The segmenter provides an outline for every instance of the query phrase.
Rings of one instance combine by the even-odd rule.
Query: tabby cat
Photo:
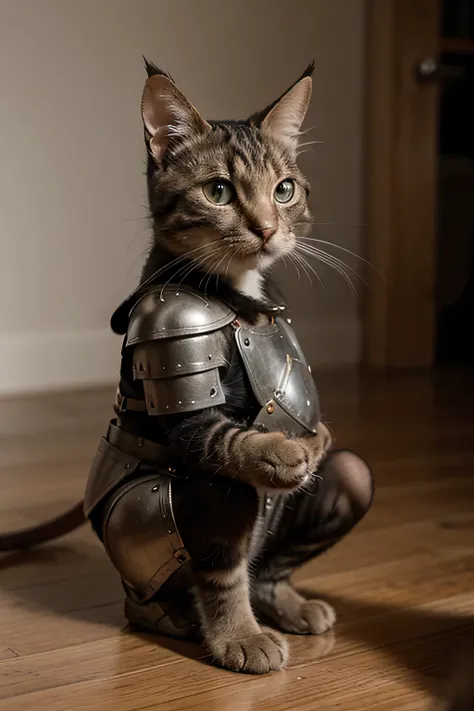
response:
[[[196,627],[217,664],[236,671],[262,673],[282,668],[288,660],[287,641],[277,631],[259,626],[255,613],[287,633],[321,634],[333,626],[336,616],[330,605],[320,600],[306,600],[291,586],[290,577],[295,568],[331,547],[359,521],[371,505],[373,488],[370,470],[360,457],[348,451],[329,451],[329,431],[321,424],[313,437],[292,437],[282,432],[263,432],[252,425],[258,408],[229,332],[226,337],[227,369],[222,379],[226,403],[199,411],[156,417],[130,412],[121,417],[121,426],[140,433],[181,453],[186,458],[187,480],[177,479],[173,488],[176,523],[192,561],[192,571],[183,569],[170,578],[141,616],[137,603],[128,600],[128,619],[171,634],[188,634],[193,624],[192,610],[197,611]],[[147,175],[153,242],[142,276],[142,284],[172,285],[177,294],[185,285],[227,303],[244,322],[254,324],[272,317],[276,307],[283,309],[282,299],[267,273],[275,260],[293,252],[298,238],[306,233],[311,222],[308,204],[309,184],[296,164],[301,128],[310,99],[312,64],[282,97],[246,120],[206,121],[167,74],[147,61],[148,78],[141,104],[148,157]],[[120,388],[122,397],[143,398],[142,384],[133,379],[125,353]],[[154,602],[168,610],[167,616],[154,626],[152,610]],[[262,513],[262,490],[272,490]],[[193,604],[185,600],[188,588],[193,587]],[[131,309],[128,301],[115,318]],[[100,530],[102,518],[95,525]]]

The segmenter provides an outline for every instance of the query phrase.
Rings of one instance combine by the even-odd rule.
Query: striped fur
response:
[[[323,424],[315,436],[293,439],[282,433],[266,433],[252,427],[256,406],[233,341],[230,337],[226,345],[229,367],[223,378],[226,404],[196,413],[151,418],[155,432],[145,432],[184,452],[191,476],[173,482],[173,502],[177,525],[192,561],[192,581],[174,576],[159,595],[172,608],[177,588],[193,587],[204,641],[218,664],[235,671],[263,673],[284,667],[288,658],[288,645],[281,635],[258,625],[251,603],[284,630],[305,633],[323,633],[334,623],[334,614],[327,603],[304,601],[287,582],[291,570],[325,545],[321,514],[327,510],[333,514],[329,539],[332,543],[362,516],[361,511],[341,506],[351,499],[343,489],[346,483],[329,468],[322,501],[314,472],[319,468],[332,439]],[[269,313],[279,295],[267,272],[276,259],[292,252],[297,234],[303,234],[311,219],[307,202],[309,186],[296,164],[298,138],[311,93],[311,66],[290,89],[261,112],[244,121],[206,121],[182,93],[170,76],[147,62],[148,78],[142,103],[148,159],[148,193],[154,241],[143,274],[143,281],[155,275],[160,282],[186,283],[204,292],[214,294],[229,304],[240,317],[254,323]],[[224,206],[211,203],[202,186],[215,177],[232,183],[232,200]],[[281,180],[294,180],[294,196],[286,203],[277,202],[275,191]],[[271,491],[275,503],[262,515],[260,490]],[[296,502],[304,516],[290,514],[289,500]],[[359,479],[371,479],[367,469],[362,463]],[[281,511],[271,522],[267,512]],[[278,550],[269,544],[278,540]]]
[[[194,267],[194,277],[210,276],[203,290],[217,286],[217,278],[235,287],[244,274],[252,270],[265,274],[275,260],[291,252],[295,243],[295,230],[304,235],[311,218],[307,202],[309,184],[296,164],[297,132],[304,118],[307,104],[301,105],[301,99],[309,99],[309,93],[303,90],[310,81],[311,67],[282,98],[289,103],[278,124],[273,119],[279,102],[272,104],[263,111],[243,121],[204,121],[166,73],[147,62],[148,81],[143,100],[143,111],[148,152],[148,194],[154,238],[153,248],[144,271],[144,279],[180,255],[184,260],[173,267],[176,278],[186,282]],[[221,178],[232,182],[235,197],[229,206],[217,206],[206,200],[202,186],[213,178]],[[278,203],[274,197],[275,186],[288,177],[295,181],[295,196],[286,204]],[[270,225],[277,230],[266,245],[262,241],[262,230]],[[294,140],[287,141],[289,130]],[[172,108],[166,105],[166,95]]]

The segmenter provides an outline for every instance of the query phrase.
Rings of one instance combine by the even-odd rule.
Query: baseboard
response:
[[[120,364],[120,355],[121,339],[107,328],[65,332],[43,333],[24,333],[0,335],[0,394],[12,394],[20,392],[38,392],[68,387],[85,387],[113,383],[117,381]]]
[[[106,329],[92,329],[88,330],[45,334],[9,334],[0,336],[0,394],[12,394],[20,392],[38,392],[63,388],[76,388],[117,383],[119,370],[121,339]],[[293,323],[308,361],[315,365],[329,365],[338,366],[355,364],[359,361],[360,328],[358,322],[353,320],[333,320],[325,322],[296,318]]]

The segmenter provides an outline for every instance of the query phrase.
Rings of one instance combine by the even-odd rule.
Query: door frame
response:
[[[438,138],[438,87],[436,81],[421,82],[417,77],[416,68],[421,60],[428,57],[437,59],[440,39],[440,0],[368,0],[367,15],[367,124],[366,145],[368,154],[366,190],[366,206],[367,224],[365,256],[382,277],[373,272],[370,276],[371,290],[367,291],[363,306],[362,365],[379,368],[428,366],[433,363],[435,350],[435,298]]]

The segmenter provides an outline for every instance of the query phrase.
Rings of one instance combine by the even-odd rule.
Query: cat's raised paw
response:
[[[243,639],[229,641],[221,644],[219,650],[213,649],[215,660],[218,665],[235,672],[254,674],[264,674],[282,669],[288,663],[288,644],[284,637],[272,630],[266,629],[260,634],[253,635]]]

